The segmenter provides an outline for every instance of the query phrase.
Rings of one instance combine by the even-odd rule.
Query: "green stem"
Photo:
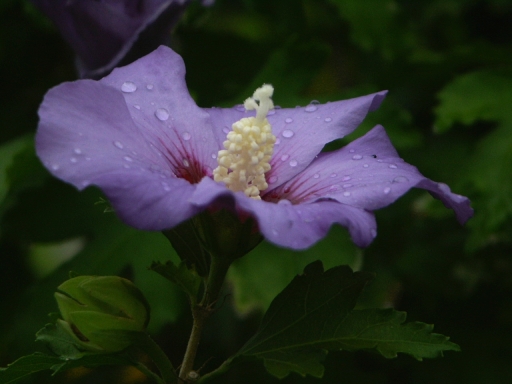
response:
[[[224,363],[216,369],[204,375],[198,380],[198,384],[200,384],[205,383],[218,376],[226,372],[230,369],[230,364],[231,366],[232,359],[227,359],[229,360],[224,361]]]
[[[188,379],[189,374],[193,369],[194,363],[198,348],[202,332],[206,319],[210,316],[213,311],[213,307],[217,301],[229,267],[231,263],[217,257],[212,257],[209,274],[203,298],[200,303],[192,308],[193,320],[192,328],[187,347],[181,367],[179,375],[180,379],[185,383]]]
[[[172,365],[165,353],[161,349],[151,337],[147,334],[142,334],[138,340],[136,345],[148,355],[154,363],[160,372],[162,378],[164,383],[169,384],[175,384],[178,382],[178,378]]]

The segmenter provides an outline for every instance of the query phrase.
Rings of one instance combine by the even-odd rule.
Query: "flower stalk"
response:
[[[180,370],[179,377],[182,382],[187,382],[189,378],[189,374],[192,372],[201,336],[205,323],[208,318],[214,311],[214,307],[218,300],[221,289],[231,262],[231,260],[213,256],[212,257],[209,274],[206,282],[203,297],[200,303],[192,306],[193,323],[191,332],[182,364]]]

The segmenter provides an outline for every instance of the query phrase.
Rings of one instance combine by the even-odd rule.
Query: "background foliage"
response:
[[[231,268],[225,303],[208,326],[197,361],[209,371],[235,352],[256,330],[264,310],[279,291],[312,260],[322,259],[326,269],[344,263],[378,275],[363,296],[362,306],[392,307],[408,313],[408,320],[435,323],[437,332],[448,335],[461,346],[462,353],[447,352],[444,358],[419,362],[405,355],[391,361],[368,353],[333,352],[327,357],[324,381],[348,383],[508,383],[512,381],[512,108],[512,3],[507,0],[419,0],[414,2],[397,0],[245,0],[241,1],[217,0],[213,8],[190,7],[171,37],[172,47],[184,57],[189,87],[199,106],[230,106],[241,102],[265,81],[275,86],[275,104],[288,107],[316,100],[325,102],[385,89],[391,90],[384,104],[347,141],[359,136],[377,123],[383,124],[403,158],[434,180],[448,183],[454,191],[469,196],[477,213],[464,229],[458,226],[451,213],[423,192],[413,191],[392,206],[377,213],[379,236],[366,251],[353,246],[344,230],[334,227],[329,236],[311,249],[298,254],[263,243]],[[0,367],[43,346],[33,343],[35,332],[48,321],[47,312],[56,311],[53,292],[71,270],[81,274],[117,274],[133,279],[149,299],[152,309],[151,332],[177,365],[183,353],[191,324],[185,297],[162,278],[147,269],[151,262],[177,258],[162,234],[134,231],[105,210],[99,190],[91,188],[82,193],[48,175],[34,154],[33,137],[37,123],[37,108],[47,88],[75,78],[73,55],[53,26],[26,1],[4,0],[0,4],[1,129],[0,144]],[[143,383],[145,378],[135,370],[122,368],[76,369],[50,379],[46,371],[27,382],[106,383],[110,382]],[[264,372],[261,361],[246,361],[223,382],[279,382]],[[291,375],[282,383],[313,383],[319,380]]]

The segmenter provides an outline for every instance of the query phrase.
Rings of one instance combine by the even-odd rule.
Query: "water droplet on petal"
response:
[[[289,157],[289,155],[282,155],[281,158],[282,161],[286,161]]]
[[[293,119],[291,118],[286,118],[285,121],[287,123],[292,123],[293,121]]]
[[[356,151],[354,149],[350,149],[349,151],[350,153],[354,153]]]
[[[190,164],[188,160],[187,159],[183,159],[182,162],[185,167],[188,167]]]
[[[182,135],[183,139],[187,141],[190,140],[191,136],[189,132],[184,132]]]
[[[227,134],[231,131],[230,130],[228,127],[224,127],[223,130],[224,133]]]
[[[344,191],[343,196],[348,197],[352,194],[351,193],[347,191],[348,192],[345,192]]]
[[[123,83],[121,87],[122,92],[129,93],[135,92],[137,90],[137,86],[133,82],[129,81],[127,81]]]
[[[115,141],[113,142],[114,146],[115,146],[120,149],[123,149],[124,147],[122,143],[118,141]]]
[[[146,87],[148,90],[152,90],[154,88],[153,84],[147,84]]]
[[[393,169],[397,169],[397,166],[395,164],[391,164],[390,163],[389,168]]]
[[[217,154],[214,153],[211,155],[212,159],[216,159],[217,158]]]
[[[240,104],[235,107],[238,111],[243,112],[245,111],[245,108],[243,104]]]
[[[140,105],[133,105],[135,109],[140,110],[141,109]]]
[[[61,167],[57,164],[52,164],[54,165],[51,165],[52,170],[56,171],[57,170]]]
[[[354,160],[358,160],[362,159],[362,156],[360,155],[355,155],[351,158]]]
[[[277,182],[278,178],[278,177],[274,175],[272,176],[268,179],[268,182],[271,184]]]
[[[78,160],[76,159],[78,158],[72,157],[71,156],[70,161],[73,163],[77,163]]]
[[[297,166],[298,162],[295,160],[293,160],[289,162],[289,164],[292,168],[293,167]]]
[[[291,138],[294,134],[294,132],[290,130],[285,130],[282,132],[282,136],[286,138]]]
[[[314,180],[315,179],[317,179],[321,176],[317,173],[313,175]]]
[[[289,200],[285,199],[282,199],[278,201],[278,204],[283,205],[292,205],[292,204]]]
[[[169,116],[169,112],[164,108],[159,108],[155,111],[155,115],[159,120],[164,121],[168,120],[170,115]]]
[[[128,156],[124,156],[124,160],[130,162],[134,161],[133,160],[132,158]]]
[[[383,194],[388,194],[391,190],[391,188],[387,187],[386,187],[383,192],[385,193]]]
[[[75,148],[74,151],[75,154],[81,154],[82,152],[79,148]]]
[[[393,182],[398,183],[408,182],[409,180],[409,179],[403,176],[399,176],[395,178],[394,177]]]
[[[348,183],[346,184],[345,185],[344,183],[343,188],[348,188],[352,187],[352,184]]]
[[[275,145],[279,145],[281,141],[280,138],[276,138]]]
[[[342,181],[346,181],[351,180],[351,177],[349,176],[344,176],[342,179]]]
[[[330,190],[335,191],[339,189],[339,185],[332,185],[330,188]]]
[[[337,176],[337,174],[335,173],[333,173],[329,176],[332,178],[338,177]]]
[[[364,164],[363,166],[364,168],[368,168],[370,166],[368,164]]]
[[[315,105],[309,104],[311,105],[308,105],[305,109],[306,112],[313,112],[317,110],[317,107]]]
[[[329,117],[328,117],[324,119],[325,123],[326,121],[327,123],[332,121],[333,120]]]

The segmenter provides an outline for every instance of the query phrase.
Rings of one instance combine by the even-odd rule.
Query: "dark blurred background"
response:
[[[435,324],[435,331],[449,336],[461,346],[462,352],[448,352],[443,358],[418,362],[405,355],[389,361],[373,353],[330,353],[326,361],[325,383],[512,383],[512,2],[508,0],[396,0],[217,0],[210,9],[193,2],[171,35],[171,47],[183,56],[187,67],[187,84],[200,107],[237,105],[264,82],[275,85],[275,103],[284,107],[348,98],[388,88],[389,97],[347,141],[361,135],[377,123],[383,124],[402,157],[431,179],[448,183],[454,192],[469,196],[477,213],[464,228],[459,226],[452,213],[423,191],[412,191],[392,206],[377,212],[379,236],[365,251],[355,248],[342,228],[334,228],[326,239],[307,251],[296,253],[264,243],[231,268],[225,303],[209,325],[197,361],[206,372],[215,368],[250,337],[273,297],[310,261],[321,258],[327,268],[343,263],[378,274],[360,302],[361,307],[391,307],[408,312],[408,320]],[[115,274],[131,278],[145,293],[153,309],[150,331],[177,366],[183,354],[191,324],[185,296],[146,267],[154,260],[177,259],[163,234],[136,231],[122,224],[113,213],[104,213],[100,191],[91,187],[82,193],[50,176],[38,161],[33,148],[38,106],[47,89],[62,82],[75,80],[74,55],[55,27],[26,0],[1,0],[0,11],[0,367],[44,346],[34,343],[34,333],[50,320],[46,315],[57,310],[52,293],[71,271],[81,274]],[[76,369],[52,378],[47,371],[26,380],[35,383],[145,383],[145,377],[132,368],[104,368],[95,370]],[[258,361],[248,361],[215,383],[277,383]],[[320,380],[290,375],[282,383],[316,383]],[[330,144],[329,149],[341,146],[343,142]]]

